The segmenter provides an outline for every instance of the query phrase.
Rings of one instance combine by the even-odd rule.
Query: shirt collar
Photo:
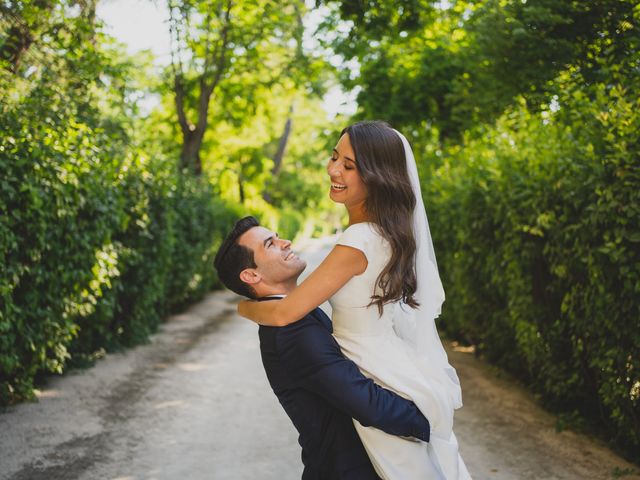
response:
[[[269,295],[262,297],[261,296],[258,300],[280,299],[284,298],[288,295],[284,294],[271,294],[273,295]]]

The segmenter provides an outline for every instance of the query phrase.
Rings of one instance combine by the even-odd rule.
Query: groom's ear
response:
[[[248,268],[241,271],[238,277],[244,282],[251,285],[258,283],[262,278],[260,274],[256,270],[252,268]]]

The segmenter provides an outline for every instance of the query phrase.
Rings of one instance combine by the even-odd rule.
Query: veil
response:
[[[422,197],[416,162],[410,145],[404,135],[394,129],[403,142],[409,177],[416,199],[416,204],[413,214],[413,230],[416,241],[416,268],[417,290],[414,296],[420,307],[414,309],[404,303],[400,303],[400,307],[395,310],[393,321],[396,334],[415,349],[421,361],[428,362],[432,371],[440,378],[435,379],[446,391],[454,409],[462,407],[462,399],[460,383],[455,369],[449,364],[447,355],[438,334],[434,320],[440,315],[445,296],[438,269],[427,217]]]

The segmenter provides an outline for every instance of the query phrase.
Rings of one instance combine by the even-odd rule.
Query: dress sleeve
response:
[[[371,226],[366,223],[357,223],[346,228],[337,241],[336,244],[343,245],[358,249],[364,253],[367,258],[370,258]]]

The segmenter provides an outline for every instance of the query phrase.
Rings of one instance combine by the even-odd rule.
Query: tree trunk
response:
[[[273,176],[277,176],[281,170],[283,158],[291,131],[292,125],[292,121],[293,105],[291,105],[289,109],[289,115],[285,123],[284,131],[280,138],[277,151],[273,159],[274,163],[272,170]]]
[[[238,176],[238,188],[239,192],[240,204],[244,204],[245,200],[245,196],[243,184],[243,179],[241,171]]]
[[[79,5],[81,11],[80,15],[87,23],[87,40],[91,42],[91,44],[95,45],[96,39],[96,27],[95,23],[96,19],[96,8],[97,0],[78,0],[76,5]]]
[[[204,69],[199,78],[199,94],[196,106],[196,123],[189,122],[185,105],[186,95],[181,61],[176,61],[172,52],[172,65],[174,76],[174,88],[176,109],[179,123],[183,136],[183,143],[180,158],[180,164],[181,170],[188,169],[198,177],[202,172],[202,166],[200,152],[204,135],[208,125],[208,117],[209,103],[214,90],[221,80],[227,67],[227,57],[229,46],[229,31],[231,24],[230,12],[233,4],[232,0],[227,0],[224,9],[219,12],[222,23],[222,29],[219,33],[220,37],[211,50],[211,44],[207,33],[207,42],[205,48]],[[170,15],[170,28],[179,43],[184,28],[174,14],[174,7],[169,1]]]
[[[198,176],[202,173],[202,167],[200,155],[200,150],[202,143],[204,131],[200,131],[196,130],[191,130],[183,131],[183,141],[180,159],[180,164],[181,170],[187,169],[195,175]]]
[[[277,177],[282,167],[284,156],[292,128],[292,123],[293,103],[289,109],[289,115],[285,123],[284,131],[279,139],[278,148],[274,157],[273,158],[274,165],[272,169],[272,177]],[[266,202],[271,203],[272,197],[268,191],[263,191],[263,197]]]
[[[28,22],[23,16],[22,12],[18,11],[18,7],[11,8],[0,5],[0,14],[13,20],[12,24],[7,30],[4,42],[0,48],[0,59],[8,62],[7,68],[13,73],[17,73],[20,66],[21,60],[32,44],[36,42],[42,34],[42,30],[50,29],[51,25],[46,25],[48,14],[60,1],[44,0],[34,0],[31,6],[40,10],[34,21]],[[95,43],[96,0],[79,0],[74,3],[80,7],[80,15],[87,23],[86,39],[92,43]]]
[[[0,60],[4,60],[8,62],[7,68],[13,73],[17,72],[22,58],[27,51],[35,41],[41,29],[46,26],[44,19],[48,18],[46,13],[54,8],[56,2],[49,0],[34,0],[32,6],[42,11],[35,22],[28,23],[24,17],[22,11],[19,6],[8,7],[0,3],[0,14],[11,22],[10,26],[7,30],[5,36],[5,40],[0,49]]]
[[[17,73],[21,58],[31,45],[33,43],[34,39],[31,33],[27,27],[23,25],[12,25],[7,32],[7,39],[0,49],[0,60],[4,60],[8,62],[7,68],[13,73]]]

